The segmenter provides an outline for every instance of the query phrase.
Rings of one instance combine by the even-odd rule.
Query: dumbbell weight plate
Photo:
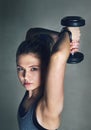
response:
[[[75,27],[84,26],[85,25],[85,21],[82,17],[76,16],[66,16],[68,17],[64,17],[61,21],[61,25],[69,27]]]
[[[67,63],[72,64],[80,63],[84,58],[84,55],[80,52],[76,52],[76,54],[75,52],[73,56],[71,53],[68,59]]]

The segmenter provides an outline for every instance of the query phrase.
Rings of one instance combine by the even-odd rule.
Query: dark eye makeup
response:
[[[21,67],[19,65],[18,67],[17,65],[17,70],[18,72],[23,71],[25,70]]]

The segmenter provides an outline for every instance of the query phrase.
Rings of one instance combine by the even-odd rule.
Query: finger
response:
[[[78,48],[75,48],[71,50],[71,54],[73,54],[77,52],[78,52]]]
[[[79,50],[79,45],[75,45],[73,46],[74,45],[70,46],[70,49],[73,49],[78,48]]]

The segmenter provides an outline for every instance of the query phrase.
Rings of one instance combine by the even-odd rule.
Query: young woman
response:
[[[22,101],[19,107],[18,114],[18,118],[19,126],[20,130],[54,130],[58,129],[60,125],[60,121],[61,113],[63,109],[64,93],[64,77],[65,75],[66,63],[70,53],[70,48],[73,52],[77,51],[78,47],[78,41],[75,42],[75,45],[70,45],[69,31],[63,31],[60,35],[56,43],[54,45],[54,41],[52,37],[46,34],[41,34],[34,36],[28,40],[26,40],[20,44],[20,45],[17,50],[16,57],[17,71],[19,79],[22,85],[25,87],[26,91]],[[74,28],[73,32],[77,32]],[[79,34],[80,36],[80,32],[76,34],[78,35]],[[74,36],[71,37],[74,39]]]

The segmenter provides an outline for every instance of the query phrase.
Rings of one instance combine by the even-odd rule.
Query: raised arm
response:
[[[59,37],[57,41],[54,45],[52,50],[52,54],[50,58],[50,62],[49,64],[48,71],[45,84],[45,89],[43,98],[40,101],[37,107],[36,112],[37,119],[38,121],[41,125],[49,130],[54,130],[58,128],[60,124],[60,116],[63,109],[64,95],[64,80],[66,65],[66,63],[70,53],[73,53],[77,51],[78,50],[78,46],[79,42],[80,32],[79,28],[77,29],[73,28],[69,28],[61,33],[60,33]],[[73,44],[74,42],[72,41],[75,41],[75,44]],[[68,31],[69,29],[70,31],[70,32]]]
[[[37,108],[37,114],[38,118],[37,118],[39,123],[46,128],[53,130],[57,128],[58,128],[60,121],[60,115],[62,111],[63,107],[64,93],[64,79],[66,64],[68,58],[70,53],[70,40],[68,32],[62,34],[55,45],[56,45],[56,51],[54,48],[50,59],[50,61],[47,75],[45,87],[44,96],[40,101]]]
[[[63,108],[64,92],[64,78],[66,66],[66,63],[70,53],[70,42],[69,35],[66,31],[66,33],[64,33],[62,37],[58,39],[57,43],[55,43],[59,46],[57,46],[57,50],[54,51],[51,57],[49,66],[48,71],[45,87],[45,91],[44,100],[46,104],[46,106],[49,112],[53,112],[54,115],[53,116],[59,115],[61,112]]]

